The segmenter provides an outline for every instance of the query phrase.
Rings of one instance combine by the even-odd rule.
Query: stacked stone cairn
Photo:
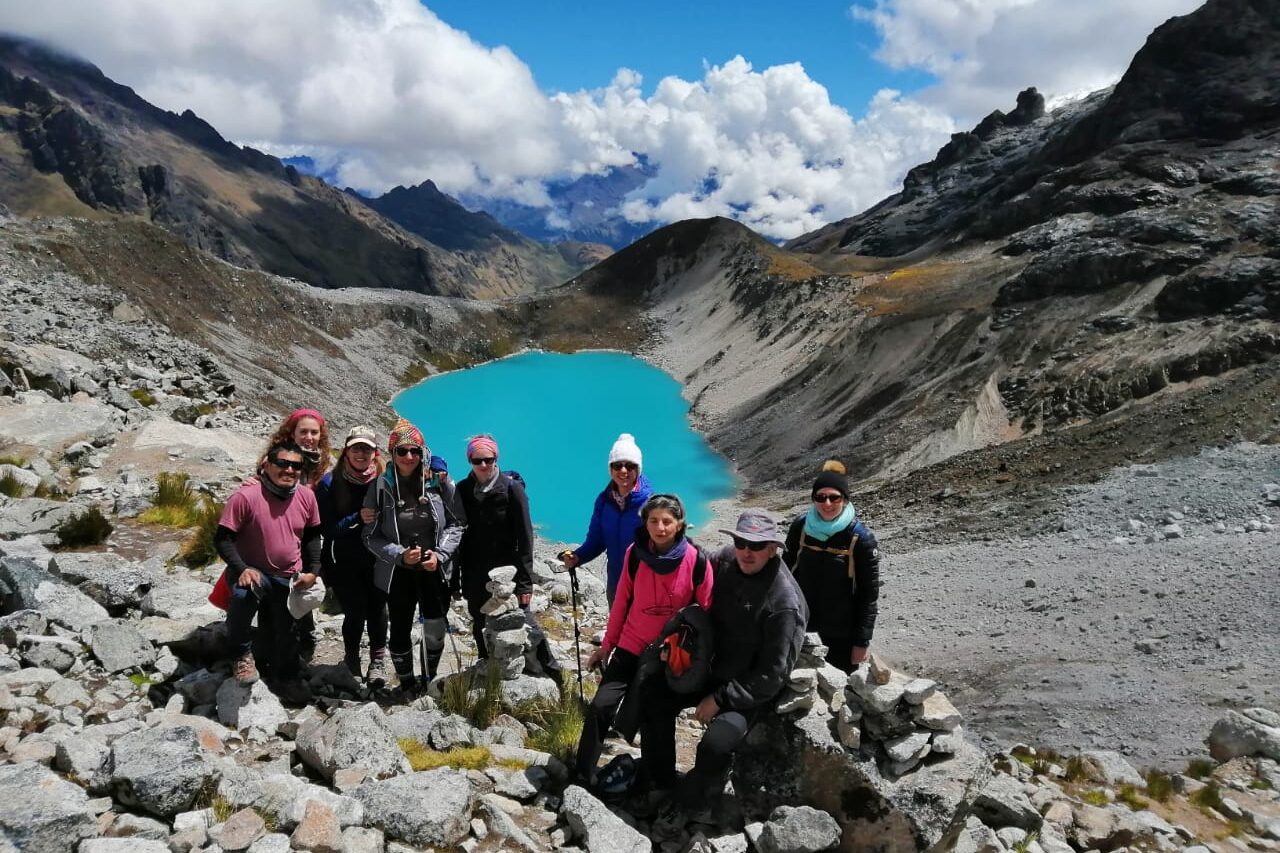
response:
[[[524,672],[527,658],[533,660],[533,652],[525,619],[515,594],[515,566],[506,566],[492,569],[485,587],[491,597],[481,606],[481,612],[487,617],[484,630],[484,639],[488,648],[490,665],[497,666],[504,681],[514,680]]]
[[[777,705],[778,713],[819,711],[834,714],[838,739],[847,748],[858,749],[876,756],[889,776],[899,777],[914,770],[927,755],[954,755],[962,741],[961,715],[932,680],[912,677],[889,669],[875,654],[869,656],[867,663],[848,675],[825,661],[827,650],[816,634],[807,634],[796,669],[790,674],[789,683]]]

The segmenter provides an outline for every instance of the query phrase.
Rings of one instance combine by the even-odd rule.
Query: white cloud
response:
[[[875,57],[895,68],[916,68],[937,76],[937,84],[914,95],[922,102],[944,108],[966,126],[995,108],[1010,109],[1017,91],[1034,84],[1051,103],[1079,96],[1116,82],[1154,27],[1171,17],[1188,13],[1203,4],[1201,0],[976,0],[876,0],[851,6],[852,16],[873,23],[882,39]]]
[[[937,84],[909,98],[885,89],[876,95],[858,120],[829,100],[826,89],[796,63],[756,70],[741,57],[705,69],[701,80],[662,79],[646,97],[639,75],[623,68],[603,89],[547,95],[539,90],[528,67],[507,48],[482,46],[413,0],[292,0],[289,4],[240,0],[62,0],[0,5],[0,29],[40,38],[88,59],[153,102],[172,110],[192,109],[230,138],[279,154],[307,153],[349,185],[372,191],[433,179],[444,191],[511,198],[536,206],[548,203],[543,181],[628,165],[639,152],[658,168],[656,177],[633,194],[624,212],[633,220],[660,223],[693,216],[731,215],[771,237],[788,238],[865,208],[898,188],[906,169],[931,157],[954,129],[997,107],[1008,109],[1017,90],[1034,83],[1048,94],[1067,94],[1113,82],[1154,24],[1196,5],[1196,0],[869,0],[851,13],[872,23],[883,37],[877,57],[891,66],[921,68],[937,76]]]

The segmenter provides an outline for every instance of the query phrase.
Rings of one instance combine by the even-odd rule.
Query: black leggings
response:
[[[634,678],[640,662],[639,657],[621,648],[615,648],[605,669],[599,687],[584,714],[583,730],[578,744],[576,766],[580,778],[588,780],[595,771],[605,736],[613,723],[614,717]]]
[[[422,617],[430,623],[423,627],[429,639],[427,653],[427,672],[422,673],[424,677],[433,677],[443,651],[444,626],[448,609],[449,595],[439,571],[431,572],[419,569],[396,566],[387,600],[389,617],[389,650],[398,675],[413,674],[413,656],[411,633],[416,611],[420,610]]]
[[[708,694],[678,694],[669,688],[663,671],[641,682],[641,742],[643,761],[653,786],[657,788],[673,788],[676,782],[675,719],[682,709],[695,706]],[[705,794],[722,790],[730,768],[733,754],[754,721],[758,709],[745,712],[722,710],[709,724],[697,748],[695,764],[685,781],[684,789]]]
[[[387,640],[387,595],[372,582],[372,567],[336,569],[331,573],[333,587],[342,607],[344,618],[342,628],[345,653],[349,659],[359,660],[362,635],[367,630],[371,655],[385,651]]]

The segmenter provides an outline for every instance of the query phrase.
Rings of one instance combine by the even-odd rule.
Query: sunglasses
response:
[[[765,550],[771,542],[760,542],[750,541],[736,537],[733,537],[733,543],[736,550],[748,550],[753,552],[757,552]]]
[[[272,465],[282,469],[299,471],[303,470],[305,463],[301,460],[284,460],[272,458],[268,460]]]
[[[620,461],[616,462],[610,463],[610,469],[614,471],[628,470],[629,471],[639,470],[639,465],[632,462]]]
[[[474,458],[469,460],[471,465],[478,466],[489,466],[496,463],[496,457],[489,457],[487,458]]]
[[[396,455],[402,457],[420,457],[424,454],[422,448],[412,447],[406,447],[402,446],[395,449]]]
[[[844,501],[844,496],[837,494],[821,494],[813,496],[813,502],[821,504],[826,503],[839,503]]]

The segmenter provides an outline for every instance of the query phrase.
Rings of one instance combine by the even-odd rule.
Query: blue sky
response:
[[[652,175],[612,212],[647,228],[691,217],[732,216],[773,240],[790,238],[859,212],[899,189],[906,170],[931,158],[954,131],[967,128],[993,109],[1012,109],[1018,91],[1034,84],[1052,105],[1114,83],[1155,25],[1196,8],[1202,0],[889,0],[795,2],[598,3],[420,0],[183,0],[61,0],[51,3],[0,3],[0,30],[42,39],[98,65],[108,75],[164,109],[193,110],[231,140],[282,156],[308,155],[340,184],[373,194],[431,179],[444,191],[474,199],[510,199],[555,213],[547,184],[632,165],[642,155],[653,168]]]
[[[850,3],[815,0],[801,4],[749,3],[708,0],[693,3],[656,0],[640,6],[618,3],[520,2],[516,0],[437,0],[424,4],[449,23],[489,46],[507,45],[528,64],[541,88],[564,91],[605,87],[620,67],[628,67],[643,75],[647,92],[663,77],[675,75],[685,79],[701,78],[705,64],[721,65],[739,54],[757,68],[800,62],[810,77],[827,88],[832,101],[860,117],[877,90],[888,87],[909,94],[935,81],[934,75],[919,69],[892,69],[872,56],[881,41],[873,24],[850,15]]]

